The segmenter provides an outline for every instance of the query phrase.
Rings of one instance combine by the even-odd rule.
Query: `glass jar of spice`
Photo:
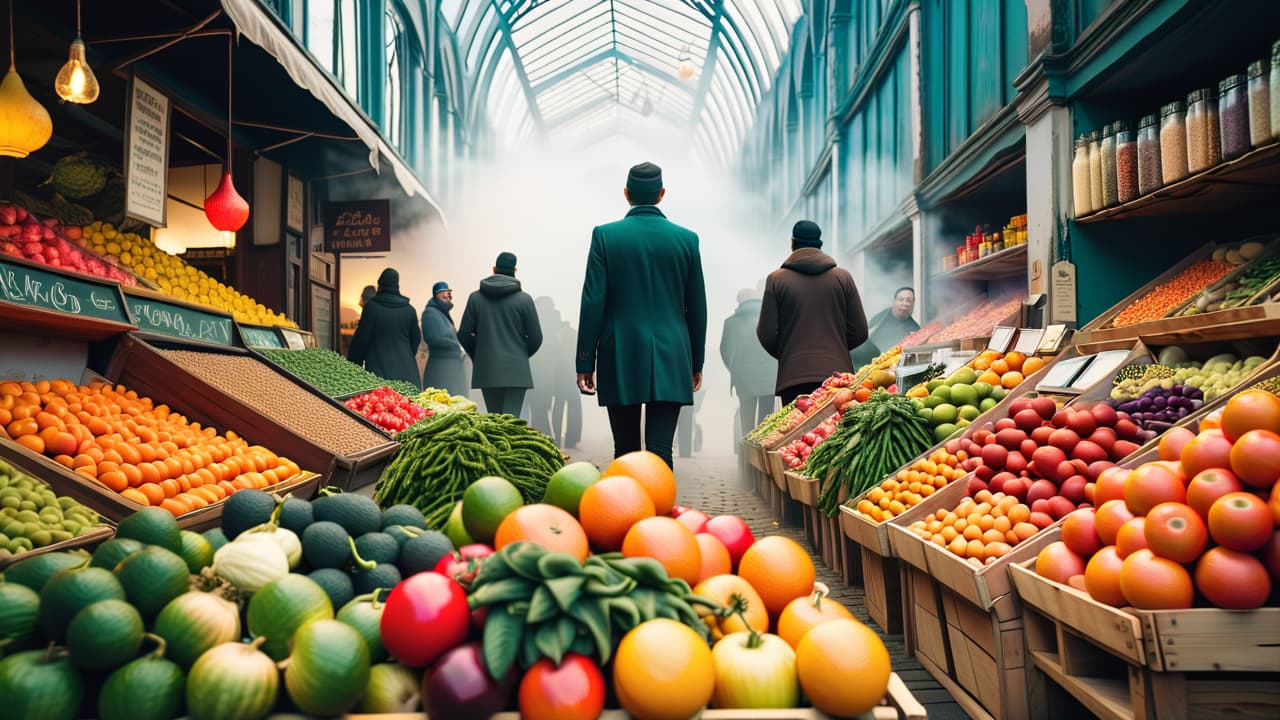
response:
[[[1143,196],[1161,187],[1161,156],[1159,118],[1156,114],[1150,114],[1141,118],[1137,135],[1138,167],[1138,192]]]
[[[1081,135],[1075,142],[1075,148],[1072,166],[1074,215],[1078,218],[1086,215],[1096,210],[1092,205],[1091,199],[1088,139],[1086,135]]]
[[[1249,114],[1248,106],[1247,77],[1244,73],[1231,75],[1220,82],[1218,102],[1221,137],[1221,157],[1225,160],[1233,159],[1242,155],[1250,149]]]
[[[1270,66],[1265,60],[1257,60],[1248,65],[1248,93],[1250,141],[1253,147],[1259,147],[1273,141],[1270,114]]]
[[[1188,172],[1193,173],[1199,172],[1219,163],[1221,159],[1221,153],[1218,110],[1212,89],[1203,88],[1189,93],[1186,105],[1185,121],[1187,138],[1187,156]]]
[[[1101,168],[1103,207],[1110,207],[1118,203],[1116,168],[1116,147],[1115,124],[1109,124],[1104,126],[1100,143],[1101,159]]]
[[[1185,104],[1181,101],[1174,101],[1163,106],[1161,110],[1160,133],[1160,155],[1162,184],[1167,185],[1180,180],[1188,175],[1188,136],[1185,119]]]
[[[1138,196],[1138,178],[1137,159],[1138,151],[1134,133],[1128,121],[1118,121],[1112,125],[1115,132],[1116,154],[1116,182],[1118,202],[1124,203],[1134,199]]]
[[[1089,134],[1089,158],[1091,207],[1098,211],[1104,207],[1102,182],[1100,137],[1098,131]]]

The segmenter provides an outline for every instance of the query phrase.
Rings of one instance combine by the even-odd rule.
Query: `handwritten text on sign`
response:
[[[129,322],[120,303],[118,291],[113,286],[101,285],[22,265],[0,262],[0,300],[70,314],[90,317],[124,323]]]
[[[328,202],[325,207],[324,251],[329,253],[390,252],[390,200],[384,199],[358,201]]]
[[[231,319],[202,313],[194,310],[137,297],[129,297],[129,308],[139,327],[145,330],[165,335],[223,345],[232,345]]]
[[[166,223],[168,164],[169,98],[136,76],[132,80],[127,122],[125,169],[126,187],[126,213],[130,216],[163,228]]]

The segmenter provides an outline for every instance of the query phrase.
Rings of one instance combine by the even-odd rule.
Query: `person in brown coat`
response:
[[[834,259],[821,251],[821,229],[811,221],[803,220],[796,223],[792,232],[792,252],[780,267],[767,277],[756,334],[763,348],[779,361],[775,389],[784,405],[820,386],[821,382],[836,371],[853,372],[849,351],[868,340],[868,325],[857,288],[849,272],[838,267]]]

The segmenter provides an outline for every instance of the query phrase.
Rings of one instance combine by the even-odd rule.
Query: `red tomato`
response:
[[[1273,580],[1280,581],[1280,530],[1277,530],[1259,553],[1264,565]]]
[[[1209,509],[1216,500],[1226,494],[1240,491],[1244,488],[1231,471],[1223,468],[1210,468],[1200,472],[1192,479],[1187,488],[1187,497],[1186,502],[1203,518],[1207,518]]]
[[[1104,503],[1113,499],[1123,500],[1125,483],[1130,473],[1129,469],[1118,466],[1113,466],[1103,470],[1098,476],[1095,489],[1094,506],[1099,507]]]
[[[1096,531],[1095,509],[1091,508],[1082,508],[1069,513],[1064,519],[1062,525],[1062,540],[1071,551],[1083,558],[1090,558],[1101,549],[1103,545]]]
[[[1098,506],[1095,512],[1095,525],[1097,534],[1105,545],[1116,545],[1118,533],[1123,524],[1134,517],[1133,513],[1129,510],[1123,499],[1111,499]]]
[[[1274,519],[1268,506],[1257,496],[1247,492],[1235,492],[1223,496],[1213,503],[1208,514],[1208,530],[1214,541],[1227,548],[1247,552],[1261,548],[1270,538],[1274,529]]]
[[[1185,475],[1191,477],[1206,469],[1216,467],[1223,468],[1230,467],[1230,459],[1231,443],[1223,434],[1221,430],[1215,429],[1208,429],[1200,432],[1196,437],[1184,446],[1181,461]]]
[[[1241,610],[1261,607],[1270,595],[1271,583],[1267,570],[1259,560],[1252,555],[1222,547],[1215,547],[1204,554],[1195,567],[1195,584],[1202,594],[1216,607]]]
[[[1253,429],[1265,429],[1275,433],[1280,432],[1280,399],[1271,393],[1263,390],[1246,390],[1232,397],[1222,411],[1221,426],[1225,436],[1230,440],[1236,440]]]
[[[1103,548],[1092,557],[1087,564],[1084,576],[1086,589],[1090,596],[1097,601],[1118,607],[1128,604],[1120,587],[1120,572],[1124,561],[1117,555],[1114,545]]]
[[[1184,564],[1193,562],[1200,557],[1208,543],[1208,532],[1203,521],[1193,508],[1185,504],[1169,502],[1158,505],[1147,514],[1143,527],[1146,544],[1157,555]]]
[[[1235,441],[1230,452],[1231,467],[1240,481],[1257,488],[1271,488],[1280,476],[1280,436],[1269,430],[1260,429],[1247,431]]]
[[[1130,473],[1125,483],[1124,496],[1127,506],[1136,515],[1144,515],[1157,505],[1164,502],[1184,502],[1186,498],[1185,491],[1185,481],[1167,465],[1157,462],[1149,462],[1139,466]]]
[[[523,720],[594,720],[602,713],[605,702],[605,687],[603,675],[595,663],[588,657],[575,653],[566,653],[558,669],[549,658],[541,658],[529,669],[521,681],[518,694],[520,715]]]
[[[1125,558],[1120,571],[1120,587],[1125,598],[1134,608],[1151,610],[1164,609],[1189,609],[1195,596],[1191,577],[1185,568],[1174,561],[1156,556],[1148,549],[1140,549]]]
[[[1065,543],[1058,541],[1046,546],[1038,555],[1036,561],[1036,574],[1065,585],[1072,576],[1084,574],[1085,564],[1082,558],[1070,550]]]
[[[1175,427],[1168,430],[1160,439],[1158,445],[1158,451],[1159,459],[1165,461],[1180,461],[1183,447],[1195,437],[1195,433],[1184,427]]]
[[[406,579],[393,588],[386,601],[381,620],[381,632],[385,647],[395,659],[411,667],[420,667],[430,664],[445,652],[459,645],[466,639],[470,626],[470,612],[464,591],[457,582],[436,572],[420,572]]]
[[[1145,517],[1133,517],[1122,525],[1116,535],[1116,547],[1118,556],[1125,559],[1131,554],[1139,550],[1147,548],[1145,536]]]

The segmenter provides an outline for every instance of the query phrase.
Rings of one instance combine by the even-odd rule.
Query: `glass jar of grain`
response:
[[[1138,193],[1144,195],[1154,191],[1162,186],[1161,153],[1159,118],[1155,113],[1141,117],[1137,137],[1138,163]]]
[[[1241,156],[1251,148],[1249,126],[1249,118],[1247,84],[1247,76],[1243,72],[1227,77],[1219,83],[1218,105],[1221,135],[1221,156],[1225,161]]]
[[[1248,93],[1250,142],[1253,147],[1259,147],[1273,141],[1270,113],[1270,89],[1269,85],[1271,70],[1269,63],[1263,60],[1257,60],[1248,65]]]
[[[1174,101],[1163,106],[1161,110],[1160,133],[1160,154],[1162,183],[1167,185],[1180,180],[1188,175],[1188,137],[1185,119],[1185,104],[1181,101]]]
[[[1221,159],[1221,152],[1218,111],[1215,94],[1211,88],[1203,88],[1194,91],[1187,96],[1185,119],[1187,142],[1187,164],[1189,173],[1197,173],[1219,163]]]

